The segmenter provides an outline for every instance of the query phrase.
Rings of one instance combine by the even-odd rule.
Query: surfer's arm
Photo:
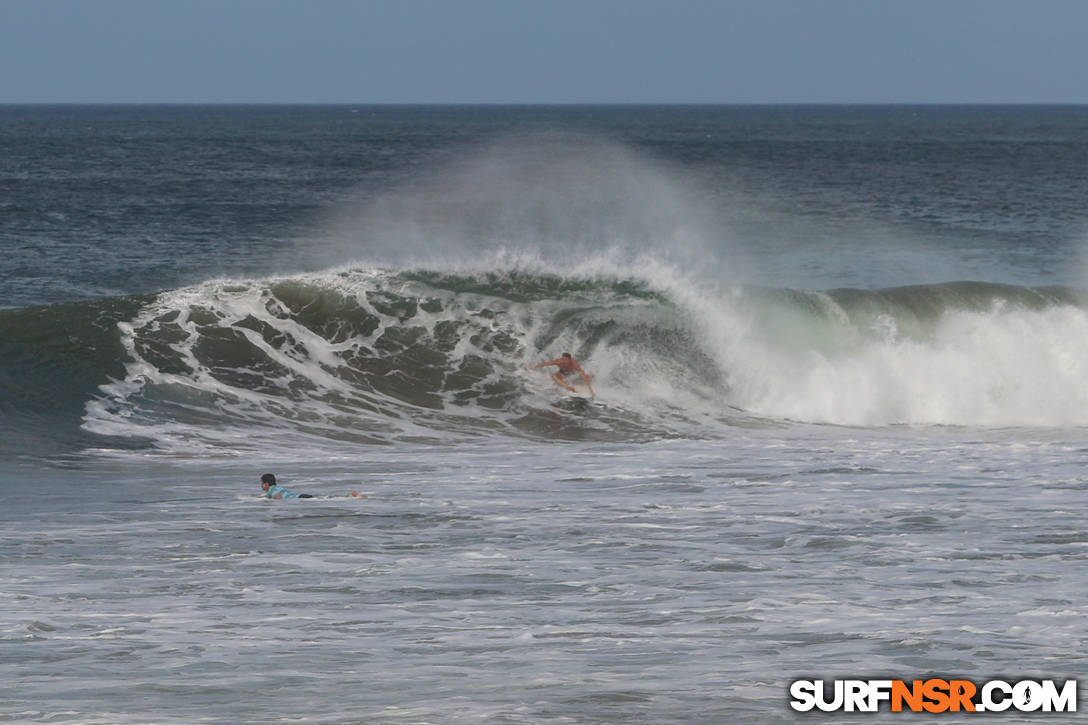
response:
[[[574,366],[592,396],[595,397],[595,392],[590,382],[590,376],[584,372],[584,370],[576,362]]]
[[[533,369],[537,369],[545,366],[554,365],[558,365],[560,360],[556,359],[558,360],[553,360],[539,363],[532,366],[528,366],[528,369],[532,370]]]

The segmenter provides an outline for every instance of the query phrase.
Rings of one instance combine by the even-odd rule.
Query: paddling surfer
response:
[[[275,474],[267,473],[261,476],[261,487],[266,498],[280,500],[294,498],[315,498],[310,494],[293,492],[277,484]],[[354,491],[347,495],[353,498],[365,498],[365,496]]]

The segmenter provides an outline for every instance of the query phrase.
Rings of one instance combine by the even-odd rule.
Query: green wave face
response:
[[[478,271],[348,269],[268,280],[219,281],[142,298],[129,298],[0,312],[4,424],[12,447],[39,437],[82,447],[146,445],[179,452],[338,444],[442,443],[495,436],[612,441],[727,435],[732,426],[828,423],[851,425],[1076,425],[1088,423],[1085,395],[1088,321],[1079,291],[1061,288],[1038,289],[968,282],[876,290],[811,291],[695,285],[678,276],[635,273],[586,276],[497,267]],[[592,374],[597,400],[571,400],[542,371],[525,368],[568,351]]]
[[[714,370],[668,297],[635,280],[576,279],[519,272],[452,275],[424,269],[401,273],[374,270],[350,271],[264,282],[214,283],[162,295],[133,321],[121,325],[121,339],[128,356],[126,380],[102,386],[102,398],[89,405],[88,426],[108,435],[131,429],[159,442],[180,434],[214,442],[216,428],[225,426],[274,436],[289,431],[315,438],[376,443],[487,436],[493,434],[610,440],[667,435],[671,432],[614,399],[612,406],[591,406],[563,397],[544,371],[528,372],[525,367],[569,351],[581,360],[612,360],[610,378],[622,385],[642,358],[652,357],[655,365],[690,374],[694,362],[712,380]]]

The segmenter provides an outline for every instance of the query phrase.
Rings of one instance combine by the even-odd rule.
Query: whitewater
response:
[[[486,274],[468,275],[355,269],[261,282],[217,282],[161,295],[134,320],[117,323],[127,359],[125,380],[107,384],[88,406],[84,429],[106,435],[145,437],[159,447],[203,445],[250,449],[266,430],[296,438],[301,431],[323,440],[353,438],[363,443],[495,434],[551,437],[548,421],[558,395],[540,375],[526,374],[524,367],[571,349],[592,360],[602,398],[591,414],[571,421],[578,436],[620,441],[635,437],[725,437],[737,420],[792,421],[859,426],[907,424],[999,426],[1083,426],[1088,420],[1086,374],[1088,318],[1074,291],[960,283],[863,292],[851,290],[824,292],[733,288],[712,294],[678,284],[673,270],[635,277],[564,277],[494,268]]]
[[[84,723],[553,723],[797,722],[819,716],[791,711],[788,684],[802,678],[1074,680],[1084,675],[1084,463],[1088,449],[1088,308],[1083,260],[1088,120],[1082,108],[918,107],[413,108],[409,107],[13,107],[0,109],[0,181],[9,192],[0,224],[0,486],[7,501],[0,528],[0,677],[11,686],[0,704],[0,721]],[[593,375],[594,399],[571,398],[531,365],[569,351]],[[315,499],[272,502],[259,497],[264,472]]]

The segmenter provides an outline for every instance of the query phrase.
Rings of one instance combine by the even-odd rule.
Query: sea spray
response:
[[[735,271],[740,262],[740,252],[724,253],[731,245],[728,222],[711,200],[717,191],[675,164],[596,135],[565,132],[526,132],[507,135],[480,145],[463,148],[445,163],[429,167],[412,179],[378,195],[368,195],[331,213],[320,236],[324,242],[298,251],[301,255],[315,256],[327,266],[349,263],[399,269],[424,268],[480,272],[490,269],[499,254],[518,267],[576,276],[594,276],[602,266],[628,265],[647,255],[685,269],[698,269],[710,279]]]

